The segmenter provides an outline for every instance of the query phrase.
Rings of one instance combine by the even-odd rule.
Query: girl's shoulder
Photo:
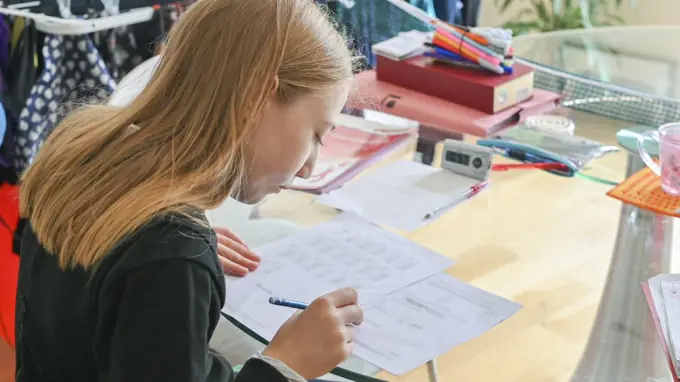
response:
[[[170,261],[185,261],[188,266],[201,266],[207,268],[213,277],[222,278],[222,272],[217,255],[217,240],[214,232],[208,224],[207,220],[193,219],[175,214],[164,214],[153,219],[145,224],[124,240],[98,265],[99,271],[105,271],[109,277],[128,273],[140,268],[151,266],[159,262]]]

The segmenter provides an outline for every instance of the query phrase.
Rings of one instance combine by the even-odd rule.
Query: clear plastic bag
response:
[[[608,145],[582,137],[559,133],[530,126],[524,125],[519,125],[499,134],[496,138],[503,140],[510,141],[539,148],[569,160],[578,167],[579,170],[584,168],[595,159],[599,158],[608,153],[619,151],[619,147]]]

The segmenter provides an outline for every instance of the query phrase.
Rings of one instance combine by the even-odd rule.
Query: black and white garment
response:
[[[85,103],[100,102],[107,98],[116,88],[116,84],[109,72],[107,66],[89,36],[83,35],[73,36],[47,35],[43,47],[44,69],[32,89],[20,116],[13,158],[15,169],[19,174],[29,165],[44,140],[63,116],[75,106]]]
[[[91,36],[95,46],[98,50],[109,71],[114,81],[118,82],[133,69],[149,58],[153,57],[153,52],[144,43],[139,41],[131,26],[123,26],[117,28],[96,32]],[[89,17],[93,18],[111,15],[105,11],[99,12],[91,11]]]

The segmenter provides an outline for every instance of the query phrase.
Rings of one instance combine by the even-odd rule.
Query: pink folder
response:
[[[351,99],[350,106],[357,109],[369,109],[384,112],[419,122],[421,126],[421,133],[427,133],[431,129],[434,134],[442,135],[469,134],[480,137],[484,137],[521,122],[529,116],[546,113],[556,108],[559,103],[559,95],[554,93],[535,88],[533,97],[524,102],[495,114],[488,114],[431,96],[377,80],[375,71],[370,70],[355,75],[356,94]]]
[[[653,299],[650,289],[649,284],[649,280],[642,283],[643,291],[654,322],[655,327],[659,335],[663,348],[665,354],[672,374],[673,381],[676,382],[680,381],[674,365],[670,349],[670,346],[665,339],[658,314]]]

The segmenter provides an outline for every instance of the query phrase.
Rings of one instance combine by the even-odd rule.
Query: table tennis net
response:
[[[535,68],[534,87],[554,92],[560,94],[562,106],[610,118],[648,126],[659,126],[663,124],[680,120],[680,101],[672,98],[647,94],[616,85],[595,80],[522,59],[521,61]]]

